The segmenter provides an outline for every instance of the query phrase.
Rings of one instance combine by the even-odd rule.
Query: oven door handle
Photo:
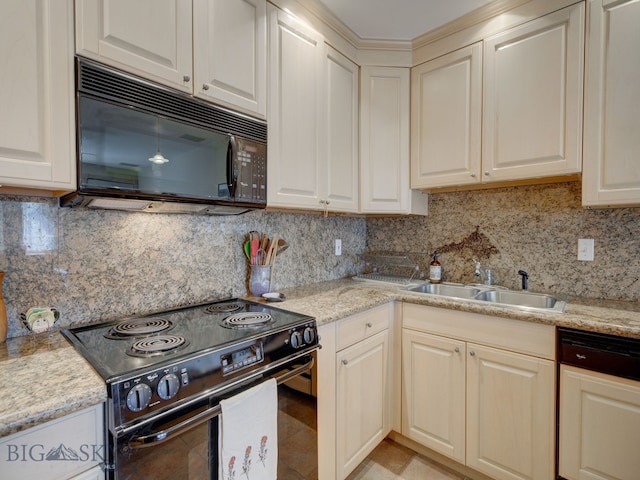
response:
[[[221,413],[221,406],[218,404],[166,429],[131,438],[129,442],[129,447],[135,449],[153,446],[171,439],[217,416]],[[311,357],[308,362],[281,375],[275,377],[278,385],[287,381],[311,369],[314,363],[313,357]]]

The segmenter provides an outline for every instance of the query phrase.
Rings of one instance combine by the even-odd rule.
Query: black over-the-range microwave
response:
[[[104,65],[78,58],[76,64],[77,162],[77,191],[60,198],[60,205],[166,213],[235,214],[266,207],[267,144],[267,126],[265,122],[218,106]]]

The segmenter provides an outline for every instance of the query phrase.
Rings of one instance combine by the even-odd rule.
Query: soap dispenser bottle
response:
[[[430,264],[429,271],[429,279],[430,283],[438,284],[441,283],[442,277],[442,267],[440,261],[438,260],[439,252],[435,251],[433,254],[433,259]]]

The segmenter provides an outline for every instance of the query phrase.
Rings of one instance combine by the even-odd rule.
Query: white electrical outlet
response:
[[[578,239],[578,260],[583,261],[594,261],[594,239]]]
[[[336,256],[340,256],[342,253],[342,244],[341,239],[336,239],[335,242],[335,254]]]

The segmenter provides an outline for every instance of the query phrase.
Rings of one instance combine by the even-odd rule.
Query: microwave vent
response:
[[[267,127],[265,123],[252,118],[208,103],[187,95],[172,91],[168,88],[105,66],[84,60],[78,60],[78,91],[82,94],[141,109],[146,111],[203,127],[225,134],[237,135],[262,143],[267,143]]]

